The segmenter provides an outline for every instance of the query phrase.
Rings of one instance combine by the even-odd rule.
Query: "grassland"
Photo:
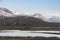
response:
[[[60,38],[55,38],[57,37],[52,38],[48,38],[40,37],[0,37],[0,40],[60,40]]]
[[[49,30],[60,31],[60,27],[34,27],[22,26],[23,27],[17,26],[0,26],[0,30],[28,30],[26,31],[31,30]]]

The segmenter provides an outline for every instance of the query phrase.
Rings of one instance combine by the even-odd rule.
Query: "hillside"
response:
[[[5,17],[1,16],[0,19],[0,26],[25,26],[36,27],[34,26],[41,27],[50,27],[48,26],[53,27],[59,27],[60,25],[60,23],[58,23],[46,22],[41,19],[32,17],[26,16],[28,17],[24,16],[20,16],[10,17]]]
[[[24,16],[16,16],[14,17],[0,17],[0,29],[14,29],[27,30],[54,30],[52,29],[56,30],[60,30],[60,23],[54,23],[46,22],[41,19],[32,17]]]

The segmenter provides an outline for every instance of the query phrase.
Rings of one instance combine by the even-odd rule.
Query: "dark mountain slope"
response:
[[[37,27],[50,27],[48,26],[53,27],[57,26],[56,27],[60,26],[60,23],[58,23],[46,22],[41,19],[32,17],[26,16],[28,17],[23,16],[19,16],[11,17],[2,17],[4,16],[0,17],[0,26],[24,26]]]

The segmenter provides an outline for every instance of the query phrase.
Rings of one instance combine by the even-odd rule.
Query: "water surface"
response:
[[[27,36],[34,37],[38,37],[36,36],[41,37],[56,37],[60,38],[60,31],[28,31],[16,30],[1,30],[0,35],[0,36],[4,36],[17,37],[29,37]],[[54,34],[51,34],[52,33]],[[56,33],[56,34],[55,35],[55,33]]]

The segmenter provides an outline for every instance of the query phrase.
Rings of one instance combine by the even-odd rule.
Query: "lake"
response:
[[[15,37],[56,37],[60,38],[60,31],[28,31],[16,30],[0,30],[0,36],[4,36]]]

